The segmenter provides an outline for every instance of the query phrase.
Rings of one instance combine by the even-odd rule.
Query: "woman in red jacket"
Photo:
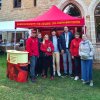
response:
[[[43,69],[44,73],[43,78],[46,78],[47,77],[48,65],[50,68],[50,77],[51,75],[50,79],[53,80],[54,79],[53,70],[53,61],[52,54],[54,50],[54,48],[53,43],[49,40],[49,36],[46,34],[44,37],[43,41],[40,48],[41,50],[42,52],[43,50],[43,56],[44,54],[43,59]]]
[[[78,80],[79,78],[80,71],[81,67],[81,63],[79,53],[79,45],[81,41],[80,35],[77,31],[77,33],[75,33],[75,38],[71,41],[70,50],[72,58],[73,60],[74,58],[75,66],[74,64],[75,68],[75,79],[73,80]]]

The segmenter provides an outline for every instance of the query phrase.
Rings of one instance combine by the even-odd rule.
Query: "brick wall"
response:
[[[13,0],[2,0],[2,9],[0,11],[0,21],[4,21],[8,20],[6,21],[13,20],[19,20],[31,18],[38,16],[40,14],[51,7],[51,5],[57,5],[62,1],[60,0],[37,0],[37,5],[38,6],[34,7],[34,0],[22,0],[22,4],[21,8],[13,8]],[[85,2],[88,6],[90,4],[91,0],[85,0]]]
[[[60,0],[37,0],[37,5],[38,6],[34,7],[34,3],[32,2],[35,0],[22,0],[22,4],[21,8],[13,8],[13,0],[2,0],[2,9],[0,11],[0,21],[13,20],[18,20],[32,18],[37,16],[43,12],[44,11],[50,8],[51,6],[51,5],[59,3]]]

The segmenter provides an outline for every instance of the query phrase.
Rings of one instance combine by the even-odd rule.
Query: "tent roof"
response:
[[[0,22],[0,32],[3,31],[9,31],[10,32],[15,31],[15,21],[2,21],[4,22]],[[16,31],[28,31],[28,29],[22,28],[17,28]]]
[[[36,27],[59,27],[67,25],[68,26],[83,26],[84,24],[84,19],[83,18],[73,17],[69,15],[64,13],[59,9],[55,6],[52,6],[49,10],[43,13],[44,14],[37,16],[39,17],[28,19],[29,20],[20,21],[16,21],[15,23],[15,27],[25,27],[29,28]]]

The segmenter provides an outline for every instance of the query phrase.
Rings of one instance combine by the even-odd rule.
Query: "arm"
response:
[[[81,56],[82,55],[81,52],[81,42],[79,45],[79,55]]]
[[[94,54],[94,48],[91,42],[89,40],[90,50],[90,56],[93,56]]]
[[[32,54],[31,47],[31,41],[28,39],[27,38],[26,45],[26,51],[30,53],[28,54],[31,55]]]
[[[50,46],[51,48],[51,52],[55,51],[54,50],[54,46],[52,42],[51,42]]]
[[[61,51],[62,55],[64,52],[64,50],[62,46],[63,44],[62,45],[63,39],[62,35],[60,35],[59,42],[59,47]]]
[[[74,47],[73,46],[73,42],[72,40],[70,46],[70,50],[72,57],[74,55],[73,52]]]

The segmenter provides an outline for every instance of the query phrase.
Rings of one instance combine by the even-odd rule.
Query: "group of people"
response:
[[[39,74],[44,78],[47,78],[48,74],[48,67],[50,70],[50,79],[53,80],[56,74],[56,72],[59,77],[69,76],[71,77],[75,77],[74,80],[78,80],[80,77],[83,83],[84,84],[88,84],[91,86],[93,86],[92,72],[93,62],[94,49],[92,44],[85,33],[84,35],[83,33],[82,38],[80,38],[80,34],[77,32],[74,34],[72,34],[69,30],[67,26],[64,27],[64,32],[60,34],[60,36],[57,35],[57,32],[54,28],[51,32],[51,34],[50,38],[48,34],[45,34],[43,38],[42,37],[41,33],[38,33],[34,30],[32,30],[31,35],[31,37],[27,39],[26,44],[26,51],[30,52],[29,53],[29,57],[30,67],[29,72],[30,78],[32,82],[35,82],[36,78],[36,75]],[[62,56],[63,62],[63,66],[64,70],[62,74],[61,75],[60,64],[60,56]],[[75,73],[73,75],[73,67],[74,65],[74,69]]]

